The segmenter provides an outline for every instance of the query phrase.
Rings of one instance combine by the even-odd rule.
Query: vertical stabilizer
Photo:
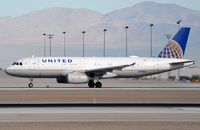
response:
[[[190,30],[190,28],[188,27],[182,27],[176,34],[169,42],[163,50],[162,50],[158,56],[158,57],[163,58],[173,58],[182,59],[184,56],[186,47],[189,34]]]

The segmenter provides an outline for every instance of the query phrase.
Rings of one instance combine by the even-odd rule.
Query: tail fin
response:
[[[158,56],[158,57],[163,58],[173,58],[182,59],[184,56],[186,47],[189,34],[190,30],[190,28],[188,27],[182,27],[176,34],[172,39],[165,47],[160,53]]]

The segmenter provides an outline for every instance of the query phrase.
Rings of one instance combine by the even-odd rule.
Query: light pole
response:
[[[182,21],[183,20],[180,20],[176,22],[178,26],[178,31],[180,29],[180,25]]]
[[[49,53],[51,57],[51,39],[52,39],[54,35],[53,34],[49,34],[47,35],[49,39],[49,43],[50,45],[49,48],[50,46]]]
[[[104,39],[103,52],[103,57],[105,57],[105,34],[107,30],[107,29],[102,30],[104,31]]]
[[[87,31],[82,31],[83,37],[83,50],[82,54],[83,52],[82,56],[84,57],[85,56],[84,53],[84,45],[85,47],[84,42],[84,36],[86,32]]]
[[[165,35],[167,39],[168,44],[167,42],[168,45],[170,39],[172,36],[172,34],[167,34]]]
[[[127,26],[125,26],[126,34],[126,58],[128,55],[128,51],[127,38],[127,31],[129,27]]]
[[[167,39],[167,45],[169,43],[170,38],[172,37],[172,34],[166,34],[165,36],[166,36]],[[170,71],[168,72],[168,80],[170,78]],[[168,55],[166,54],[166,55]],[[167,57],[169,57],[167,56]]]
[[[178,32],[180,29],[180,25],[182,21],[183,20],[180,20],[176,22],[178,26]],[[180,69],[178,69],[178,79],[180,76]]]
[[[64,56],[66,56],[66,32],[62,32],[64,36]]]
[[[46,33],[41,34],[44,36],[44,57],[46,57]]]
[[[151,24],[149,25],[150,29],[150,57],[152,57],[152,32],[154,24]]]

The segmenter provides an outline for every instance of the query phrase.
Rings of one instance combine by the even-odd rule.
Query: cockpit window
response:
[[[16,62],[15,62],[11,65],[16,65]]]
[[[23,65],[22,62],[15,62],[11,65],[18,65],[22,66]]]

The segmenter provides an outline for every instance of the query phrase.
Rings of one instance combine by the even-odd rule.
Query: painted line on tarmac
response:
[[[0,107],[200,107],[200,103],[22,103],[24,104],[19,103],[19,104],[14,103],[12,104],[0,104]]]

